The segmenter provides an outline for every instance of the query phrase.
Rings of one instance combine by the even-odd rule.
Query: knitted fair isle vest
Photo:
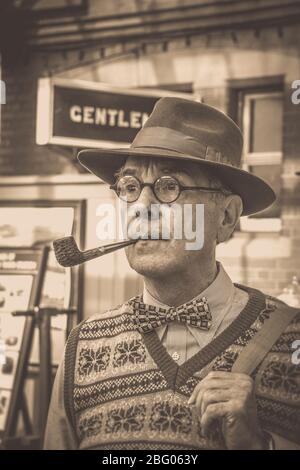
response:
[[[67,344],[65,360],[65,401],[66,413],[74,428],[80,449],[105,449],[109,450],[126,449],[164,450],[215,449],[226,448],[218,429],[207,438],[203,437],[195,408],[187,404],[188,399],[200,379],[197,375],[201,370],[205,376],[205,368],[215,370],[230,371],[238,355],[260,329],[264,322],[274,310],[287,305],[256,290],[236,284],[240,288],[247,291],[249,295],[248,303],[239,315],[226,329],[195,355],[180,366],[170,356],[160,341],[155,330],[144,334],[139,333],[134,327],[131,307],[126,303],[113,310],[91,318],[78,325],[71,333]],[[258,415],[262,428],[278,434],[295,442],[300,442],[300,365],[292,363],[293,341],[300,338],[300,313],[292,321],[253,374],[255,380]]]

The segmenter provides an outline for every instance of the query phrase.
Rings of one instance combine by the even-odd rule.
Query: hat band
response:
[[[140,130],[136,136],[131,146],[132,149],[140,149],[145,148],[162,149],[196,157],[200,159],[206,160],[218,163],[224,163],[233,166],[235,166],[232,161],[227,158],[220,152],[210,146],[204,145],[199,142],[192,137],[169,128],[161,127],[148,127]]]

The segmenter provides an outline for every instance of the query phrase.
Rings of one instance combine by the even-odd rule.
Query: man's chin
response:
[[[170,258],[166,258],[165,251],[157,249],[148,249],[149,245],[142,247],[139,249],[127,254],[128,261],[131,268],[141,275],[143,276],[156,277],[163,277],[168,275],[174,271],[175,267],[170,262]]]
[[[140,262],[136,262],[130,263],[131,268],[135,271],[140,275],[147,278],[151,278],[162,279],[168,277],[174,270],[174,268],[167,266],[157,266],[157,263],[152,262],[154,263],[141,262],[141,260],[138,261]]]

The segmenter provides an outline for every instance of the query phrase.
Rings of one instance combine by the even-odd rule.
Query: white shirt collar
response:
[[[194,327],[187,326],[197,341],[201,335],[206,334],[213,338],[214,335],[229,309],[232,303],[235,288],[230,278],[224,269],[221,263],[217,261],[218,274],[212,283],[203,291],[191,300],[194,300],[205,296],[208,302],[212,317],[212,327],[207,331],[200,330]],[[144,303],[167,309],[171,307],[156,299],[147,289],[144,285],[143,298]],[[166,325],[157,330],[158,334],[161,339],[168,325]]]
[[[224,269],[221,263],[217,262],[218,272],[217,276],[211,284],[203,291],[191,300],[195,300],[201,297],[206,296],[212,315],[215,309],[218,308],[228,302],[228,300],[233,294],[234,286],[230,278]],[[147,290],[146,286],[144,286],[143,295],[143,303],[153,305],[157,307],[168,308],[173,307],[163,303],[157,299]]]

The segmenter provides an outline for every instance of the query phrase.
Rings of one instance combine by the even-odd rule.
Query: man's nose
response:
[[[142,190],[139,198],[136,203],[136,217],[142,217],[154,220],[154,219],[159,218],[158,212],[159,212],[157,204],[159,204],[159,202],[155,196],[151,187],[145,186]]]
[[[145,186],[142,190],[139,197],[138,202],[146,207],[150,209],[151,204],[155,204],[159,203],[159,202],[155,196],[155,195],[152,188],[148,186]]]

